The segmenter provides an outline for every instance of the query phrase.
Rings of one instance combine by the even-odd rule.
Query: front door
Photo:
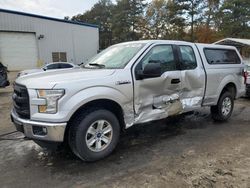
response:
[[[135,66],[134,71],[135,76],[134,87],[134,103],[135,119],[135,123],[139,123],[165,118],[170,115],[182,113],[182,105],[180,100],[181,78],[181,72],[179,68],[177,53],[177,47],[173,45],[167,44],[161,44],[159,45],[155,45],[151,47]],[[161,76],[153,78],[138,78],[137,73],[142,71],[147,64],[153,62],[160,62],[161,66],[162,72]]]

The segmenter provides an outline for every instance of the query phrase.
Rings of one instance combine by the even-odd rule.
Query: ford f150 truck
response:
[[[106,157],[114,150],[118,142],[121,130],[142,123],[160,119],[194,110],[206,106],[210,106],[213,119],[217,121],[225,121],[232,115],[235,99],[245,94],[244,66],[241,58],[236,48],[227,46],[200,44],[178,41],[168,41],[155,40],[151,41],[140,41],[117,44],[108,48],[97,55],[80,69],[46,72],[21,77],[16,80],[14,86],[12,120],[19,131],[23,132],[26,137],[32,139],[41,145],[45,143],[58,143],[67,142],[74,153],[81,159],[85,161],[94,161]]]

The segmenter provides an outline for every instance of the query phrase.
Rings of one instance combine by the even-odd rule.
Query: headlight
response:
[[[60,89],[61,90],[37,90],[38,97],[46,99],[46,105],[39,105],[38,107],[39,113],[48,113],[52,114],[57,112],[57,107],[58,101],[64,94],[64,90]]]

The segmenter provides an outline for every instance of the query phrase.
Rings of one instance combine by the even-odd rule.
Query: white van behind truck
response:
[[[106,157],[114,150],[118,142],[121,130],[137,124],[160,119],[190,111],[206,106],[210,106],[213,120],[224,121],[229,119],[233,111],[234,100],[245,94],[245,87],[244,66],[241,58],[235,47],[206,44],[197,44],[179,41],[166,41],[154,40],[152,41],[140,41],[123,43],[112,46],[101,52],[80,69],[46,72],[18,78],[15,83],[13,98],[14,107],[11,113],[12,120],[18,130],[24,133],[26,137],[32,139],[41,145],[49,143],[58,143],[67,142],[74,153],[84,161],[94,161]]]

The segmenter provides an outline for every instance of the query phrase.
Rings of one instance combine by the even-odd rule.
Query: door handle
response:
[[[172,79],[171,82],[171,84],[177,84],[181,82],[180,79]]]

